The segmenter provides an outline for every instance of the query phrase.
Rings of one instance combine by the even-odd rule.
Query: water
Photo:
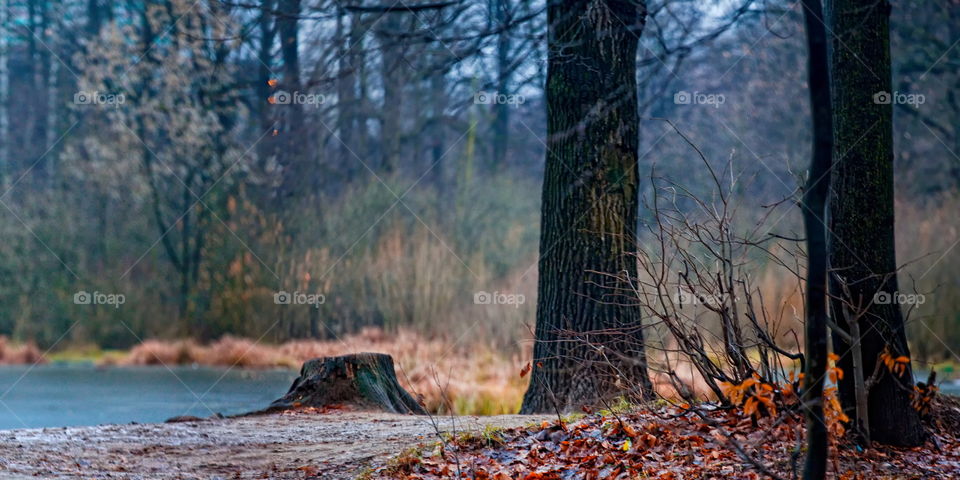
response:
[[[298,373],[293,370],[273,370],[263,371],[202,367],[120,367],[100,368],[87,364],[55,364],[35,366],[0,366],[0,429],[93,425],[108,423],[161,422],[173,416],[188,415],[203,417],[218,413],[230,415],[262,408],[285,393]]]

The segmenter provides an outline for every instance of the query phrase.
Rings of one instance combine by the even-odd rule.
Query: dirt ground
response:
[[[285,479],[352,479],[371,468],[382,465],[392,456],[418,443],[437,441],[436,430],[428,417],[357,412],[289,413],[250,417],[167,424],[138,424],[15,430],[0,431],[0,479],[215,479],[254,478]],[[517,426],[541,420],[545,417],[509,415],[485,417],[436,417],[442,431],[463,430],[482,430],[486,425]]]

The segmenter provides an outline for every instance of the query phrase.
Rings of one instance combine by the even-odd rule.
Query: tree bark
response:
[[[635,73],[637,45],[646,17],[646,3],[638,0],[600,0],[552,1],[548,5],[547,151],[542,206],[536,334],[532,375],[520,412],[529,413],[576,409],[585,404],[596,405],[621,394],[648,398],[653,393],[648,375],[639,309],[623,297],[624,277],[636,278],[635,240],[638,206],[638,111]]]
[[[393,413],[412,414],[426,414],[424,410],[413,397],[400,386],[397,380],[392,357],[378,353],[359,353],[335,357],[326,357],[309,360],[303,364],[299,377],[295,380],[287,394],[272,403],[265,411],[274,411],[300,407],[324,407],[336,405],[347,405],[363,409],[381,410]]]
[[[807,453],[803,474],[805,480],[825,479],[828,448],[828,432],[824,416],[823,387],[827,364],[827,236],[825,218],[826,203],[828,198],[833,147],[832,109],[830,93],[826,35],[821,0],[803,0],[803,6],[808,48],[808,78],[813,136],[810,167],[802,201],[803,216],[807,240],[807,289],[805,301],[805,370],[802,400],[807,421]]]
[[[835,177],[830,202],[830,267],[847,285],[850,296],[846,297],[837,279],[831,278],[831,306],[834,318],[842,318],[844,303],[863,306],[867,310],[860,318],[863,369],[869,374],[873,372],[882,352],[887,346],[895,356],[909,356],[902,311],[896,302],[879,303],[875,300],[881,292],[888,298],[896,298],[898,287],[894,235],[893,139],[892,104],[878,101],[874,96],[882,92],[892,93],[889,35],[890,4],[885,0],[833,0],[830,19],[834,35],[832,49],[832,76],[835,111],[836,158]],[[899,378],[886,370],[868,393],[869,427],[872,439],[881,443],[904,446],[918,446],[926,439],[918,414],[912,407],[910,396],[913,389],[913,376],[908,364],[907,372]],[[841,401],[846,409],[856,409],[854,375],[845,375],[839,386]],[[839,335],[833,335],[834,350],[840,357],[839,367],[848,373],[852,370],[850,345]]]

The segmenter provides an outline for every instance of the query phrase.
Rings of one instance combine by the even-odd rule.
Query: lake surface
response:
[[[161,422],[173,416],[186,415],[205,417],[214,413],[235,414],[262,408],[285,393],[297,375],[296,370],[256,370],[179,366],[168,369],[163,367],[120,367],[98,368],[89,364],[55,364],[34,366],[0,366],[0,429],[93,425],[106,423]]]

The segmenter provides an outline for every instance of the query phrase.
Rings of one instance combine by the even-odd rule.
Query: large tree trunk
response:
[[[893,142],[892,104],[875,101],[875,94],[892,91],[889,37],[889,3],[885,0],[833,0],[831,23],[834,35],[832,49],[832,76],[835,111],[836,161],[830,209],[830,267],[849,288],[850,295],[844,301],[867,308],[860,321],[863,369],[868,376],[874,371],[880,355],[887,346],[895,356],[909,356],[901,308],[894,302],[884,304],[874,301],[878,293],[887,292],[886,298],[896,297],[898,289],[894,236]],[[906,446],[921,445],[925,436],[917,413],[911,406],[912,372],[909,368],[900,379],[885,370],[869,391],[868,410],[871,438],[882,443]],[[835,352],[841,357],[839,365],[845,372],[853,372],[850,345],[836,333],[833,338]],[[854,375],[845,375],[839,385],[842,402],[846,409],[855,409]],[[831,278],[832,309],[833,319],[843,319],[843,290],[836,278]]]
[[[828,358],[827,337],[827,237],[825,221],[825,213],[829,190],[833,145],[832,116],[827,53],[827,42],[821,0],[804,0],[803,4],[808,50],[808,78],[813,136],[810,167],[802,201],[803,214],[807,243],[807,289],[805,301],[805,356],[806,360],[803,393],[803,404],[807,422],[807,455],[803,472],[805,480],[823,479],[826,473],[828,445],[828,433],[824,415],[823,388]]]
[[[548,145],[543,189],[536,338],[533,370],[521,411],[529,413],[576,409],[585,404],[595,405],[622,394],[649,396],[652,388],[647,374],[640,311],[614,289],[624,288],[621,276],[636,278],[635,239],[638,205],[638,112],[635,73],[637,44],[646,16],[646,3],[636,0],[582,0],[578,1],[551,1],[548,8],[549,48],[547,88],[547,122]]]

